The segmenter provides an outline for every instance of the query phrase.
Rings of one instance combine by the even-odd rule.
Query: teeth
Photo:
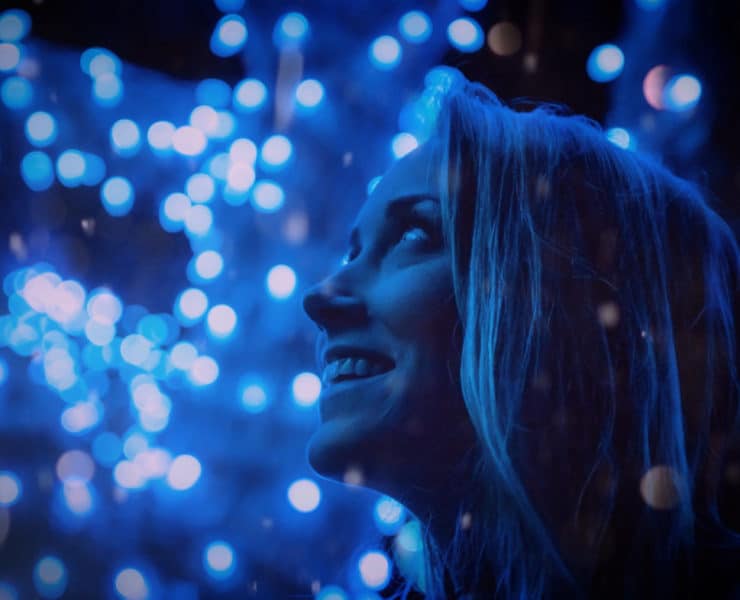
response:
[[[362,376],[367,376],[370,372],[370,366],[367,360],[363,358],[360,359],[355,362],[355,374]]]
[[[347,357],[333,361],[327,364],[322,374],[322,381],[326,384],[341,376],[353,375],[359,377],[367,377],[376,375],[388,371],[387,367],[378,362],[372,362],[364,358]]]
[[[353,362],[354,362],[352,358],[347,358],[340,362],[340,366],[338,372],[339,375],[349,375],[354,373],[354,366]]]

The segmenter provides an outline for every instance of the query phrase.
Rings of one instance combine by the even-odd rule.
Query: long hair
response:
[[[524,112],[504,106],[492,92],[477,84],[462,80],[444,93],[433,139],[441,172],[440,192],[444,239],[451,253],[454,292],[462,328],[460,383],[467,411],[477,434],[476,493],[462,514],[452,546],[441,549],[426,535],[426,596],[433,599],[451,596],[450,573],[473,598],[608,597],[691,597],[702,584],[702,569],[717,566],[716,557],[737,556],[740,540],[724,516],[732,486],[723,474],[738,445],[740,390],[737,353],[740,312],[740,250],[730,227],[709,207],[699,187],[675,176],[653,159],[614,146],[597,123],[583,116],[564,115],[560,107],[546,103]]]

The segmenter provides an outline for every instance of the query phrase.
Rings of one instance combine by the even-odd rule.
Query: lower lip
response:
[[[335,397],[339,398],[347,393],[351,393],[355,388],[376,383],[392,372],[392,370],[372,376],[360,378],[344,380],[336,383],[330,383],[322,389],[319,402],[320,413],[322,422],[326,421],[350,408],[351,404],[346,404],[343,402],[334,402]]]
[[[391,372],[391,370],[376,375],[346,379],[334,383],[330,382],[323,387],[324,391],[338,391],[347,388],[352,387],[357,384],[368,383],[379,379]]]

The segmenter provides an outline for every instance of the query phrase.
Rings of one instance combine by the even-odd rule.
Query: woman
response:
[[[463,80],[439,92],[441,104],[435,132],[425,144],[395,164],[374,189],[357,217],[348,252],[337,271],[305,294],[304,309],[320,327],[324,386],[320,400],[321,423],[309,445],[309,462],[319,474],[342,481],[347,475],[402,502],[424,525],[426,558],[425,592],[427,598],[728,598],[740,576],[740,522],[732,509],[740,506],[738,333],[740,329],[740,250],[728,225],[706,205],[697,189],[649,159],[613,146],[595,123],[583,117],[561,115],[549,104],[525,113],[506,108],[488,89]]]

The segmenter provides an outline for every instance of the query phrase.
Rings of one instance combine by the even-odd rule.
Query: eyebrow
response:
[[[439,205],[439,199],[432,195],[423,193],[421,194],[412,194],[398,197],[393,200],[387,205],[384,218],[395,217],[408,212],[410,208],[419,203],[425,201],[431,201]],[[359,245],[359,231],[357,227],[353,227],[350,233],[349,240],[349,245],[354,246]]]

